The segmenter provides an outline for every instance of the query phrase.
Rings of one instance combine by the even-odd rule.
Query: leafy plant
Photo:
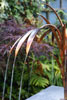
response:
[[[60,51],[60,55],[61,59],[60,57],[61,61],[61,64],[58,58],[57,60],[57,57],[54,55],[53,55],[52,51],[51,53],[56,60],[60,68],[60,70],[64,64],[64,57],[63,59],[64,55],[64,46],[65,40],[64,42],[64,37],[62,37],[62,34],[60,30],[54,25],[50,24],[50,23],[44,16],[40,15],[47,23],[47,24],[40,27],[41,28],[36,28],[27,32],[19,41],[16,47],[15,53],[15,57],[17,57],[17,55],[21,47],[27,38],[29,39],[27,40],[26,53],[27,57],[32,43],[37,33],[41,30],[47,28],[51,29],[53,34],[54,34],[55,37],[57,42],[58,47]],[[53,10],[57,17],[58,18],[63,30],[63,31],[65,35],[66,28],[64,24],[63,25],[62,21],[56,12],[52,7],[47,4],[46,5]],[[42,37],[38,40],[39,42],[42,41],[43,37],[44,39],[45,34],[45,32],[43,36],[42,34]],[[63,78],[64,76],[64,67],[62,71],[61,69],[62,76]],[[12,50],[13,46],[10,51],[11,54]],[[51,31],[47,32],[46,36],[49,32],[50,32]],[[63,50],[62,48],[63,45]],[[57,32],[57,33],[56,34],[56,32]],[[64,84],[64,81],[63,82]]]
[[[26,46],[26,57],[28,57],[29,51],[30,50],[31,46],[32,45],[32,47],[34,48],[34,50],[33,49],[31,49],[32,51],[35,51],[35,52],[39,49],[40,51],[39,46],[41,46],[42,52],[44,50],[44,51],[47,51],[48,54],[47,55],[50,55],[55,58],[56,61],[59,67],[59,68],[56,65],[54,66],[54,73],[53,73],[53,78],[51,74],[52,73],[52,69],[51,68],[53,67],[51,66],[51,61],[50,61],[51,58],[48,61],[46,61],[47,62],[47,65],[45,65],[46,67],[43,66],[43,64],[39,61],[39,59],[37,60],[37,59],[34,59],[33,63],[34,62],[33,65],[30,64],[32,63],[32,60],[28,58],[28,59],[26,59],[26,61],[24,62],[24,64],[22,63],[21,64],[17,64],[17,66],[21,66],[19,67],[21,69],[17,70],[15,69],[15,74],[14,75],[16,75],[14,78],[16,79],[14,79],[14,83],[13,84],[18,84],[14,86],[17,86],[17,88],[15,92],[14,88],[13,89],[12,97],[13,99],[18,99],[16,98],[17,97],[17,93],[16,96],[14,95],[16,93],[16,91],[18,91],[19,89],[20,82],[18,82],[20,79],[19,79],[19,76],[21,76],[21,70],[24,67],[24,77],[22,76],[21,78],[23,78],[23,84],[22,85],[23,86],[23,89],[21,91],[22,94],[24,94],[24,96],[21,95],[21,99],[24,99],[34,94],[34,93],[37,93],[38,91],[48,86],[51,85],[52,79],[55,85],[62,85],[61,81],[62,82],[61,78],[63,78],[64,75],[64,67],[63,70],[61,69],[61,73],[60,72],[59,68],[62,68],[63,65],[65,64],[63,63],[64,62],[64,59],[63,56],[64,56],[64,44],[63,44],[64,43],[64,38],[62,37],[62,33],[61,33],[60,29],[58,29],[55,25],[50,24],[50,22],[46,18],[41,15],[40,15],[48,23],[46,25],[44,25],[38,28],[33,28],[27,32],[23,37],[21,34],[20,36],[12,46],[11,49],[10,49],[9,54],[12,54],[12,52],[14,49],[15,48],[15,58],[17,57],[18,54],[20,49],[20,50],[23,44],[25,42],[25,40],[27,41],[27,44],[26,43],[24,44],[24,48]],[[59,48],[59,51],[60,51],[60,60],[59,60],[59,58],[57,57],[57,55],[54,54],[53,49],[54,48],[54,44],[53,44],[53,48],[52,48],[52,46],[47,43],[41,43],[41,42],[45,36],[52,31],[53,34],[54,34],[56,41],[56,42],[53,41],[53,43],[55,43],[56,44],[57,43],[58,46],[57,47]],[[65,25],[62,22],[59,16],[57,15],[56,11],[51,6],[47,5],[48,7],[50,7],[55,13],[58,18],[61,24],[63,30],[64,29],[64,31],[66,30],[66,28]],[[43,33],[41,37],[38,37],[37,34],[38,32],[40,32],[40,31],[45,29],[45,33],[44,34]],[[28,76],[29,76],[29,73],[31,69],[32,68],[32,72],[31,73],[32,73],[32,75],[30,75],[31,77],[30,77],[30,81]],[[8,87],[8,90],[6,90],[7,92],[6,94],[9,94],[9,87]],[[24,49],[22,53],[24,54]],[[34,39],[35,38],[35,41],[33,42]],[[35,47],[36,47],[36,51],[35,51]],[[62,73],[62,77],[61,77],[61,73]],[[24,64],[27,64],[27,66],[25,65]],[[28,66],[31,65],[32,67]],[[33,42],[33,45],[32,45],[32,42]],[[45,49],[44,49],[44,46],[45,46]],[[24,56],[22,58],[24,59]],[[50,61],[48,64],[48,61]],[[48,30],[46,30],[48,28]],[[36,47],[36,45],[38,46]],[[18,63],[19,60],[17,62]],[[60,62],[60,60],[62,61]],[[17,74],[18,72],[19,74]],[[64,32],[65,35],[65,32]],[[54,41],[54,38],[53,38]],[[11,73],[8,73],[11,74]],[[42,83],[41,83],[42,80]],[[64,81],[63,81],[64,84]],[[27,39],[29,39],[27,40]],[[37,42],[35,43],[35,42]],[[38,49],[37,48],[38,47]],[[29,60],[27,61],[27,60]],[[31,62],[29,63],[29,62]],[[18,76],[16,77],[16,76]],[[9,78],[9,79],[11,79]],[[30,89],[29,88],[30,87]],[[36,38],[35,38],[36,37]],[[40,43],[40,44],[39,43]],[[39,45],[38,44],[39,44]],[[27,45],[27,46],[26,45]],[[63,49],[62,48],[63,48]],[[17,67],[16,67],[17,68]],[[21,67],[21,68],[20,67]],[[17,75],[16,74],[17,74]],[[18,79],[17,79],[18,78]],[[8,82],[9,83],[9,82]],[[29,83],[29,84],[28,84]]]
[[[0,9],[2,17],[0,18],[2,19],[6,19],[10,16],[13,16],[20,24],[22,22],[23,23],[22,19],[23,20],[24,20],[29,23],[31,23],[31,21],[34,22],[32,21],[37,19],[33,18],[37,16],[37,12],[38,14],[41,10],[41,6],[38,6],[41,4],[39,0],[38,1],[32,0],[14,0],[8,1],[10,0],[3,0],[5,1],[1,1],[1,9]]]
[[[40,58],[38,58],[33,54],[29,56],[27,62],[26,60],[26,64],[24,68],[23,80],[22,83],[23,83],[21,91],[21,99],[25,100],[27,98],[30,96],[31,96],[45,88],[46,88],[51,85],[53,85],[51,84],[55,85],[62,86],[62,82],[60,70],[57,65],[56,61],[52,60],[54,61],[54,67],[53,65],[54,70],[53,74],[54,72],[53,79],[52,76],[52,64],[49,64],[51,63],[51,59],[49,63],[49,61],[45,56],[42,56],[44,60],[43,62],[41,59],[41,55]],[[12,98],[13,100],[18,98],[19,89],[20,83],[20,79],[22,71],[24,64],[22,61],[24,61],[23,56],[21,60],[20,56],[20,54],[17,58],[17,60],[14,73],[13,89],[12,92],[13,90],[12,94]],[[12,66],[10,69],[9,67],[8,73],[7,82],[6,86],[5,99],[8,99],[9,95],[10,87],[10,81]],[[1,89],[3,86],[3,77],[1,80],[1,85],[0,83]],[[2,88],[1,90],[0,88],[0,97],[2,94],[1,95],[2,90]],[[52,82],[53,80],[53,83]]]
[[[42,87],[44,88],[48,86],[49,84],[49,83],[48,79],[44,78],[45,77],[39,76],[34,74],[34,76],[33,74],[30,82],[30,86],[31,85]]]
[[[65,22],[66,25],[67,27],[67,23],[66,19],[67,13],[66,14],[63,10],[59,10],[58,13],[61,18],[64,24]],[[57,22],[58,24],[58,21]]]

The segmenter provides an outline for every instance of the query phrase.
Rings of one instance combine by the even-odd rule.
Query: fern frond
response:
[[[48,84],[49,86],[49,82],[48,79],[45,78],[41,76],[39,76],[35,74],[33,74],[31,80],[30,81],[30,85],[38,86],[39,87],[43,87],[43,88],[47,86]]]

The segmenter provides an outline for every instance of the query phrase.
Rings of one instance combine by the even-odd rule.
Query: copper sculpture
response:
[[[55,14],[57,17],[60,23],[61,27],[61,31],[54,25],[53,25],[48,21],[50,20],[47,20],[44,16],[40,15],[46,22],[48,24],[41,26],[43,27],[37,28],[36,28],[30,31],[22,37],[17,41],[15,43],[12,47],[10,51],[10,54],[18,41],[17,47],[16,45],[15,56],[16,57],[19,51],[19,50],[26,39],[28,38],[26,50],[26,55],[28,55],[31,45],[33,41],[33,40],[38,32],[42,29],[48,28],[51,29],[46,32],[41,36],[41,37],[37,39],[38,42],[42,41],[45,36],[49,33],[51,32],[49,31],[51,30],[55,38],[56,38],[57,44],[60,51],[61,64],[60,62],[54,54],[53,56],[56,60],[61,71],[63,83],[64,89],[64,99],[67,100],[67,34],[66,25],[64,24],[63,23],[61,19],[58,15],[56,11],[55,12],[55,8],[54,10],[50,5],[46,4],[44,5],[46,5],[51,9],[52,9]],[[63,99],[62,97],[61,99]]]

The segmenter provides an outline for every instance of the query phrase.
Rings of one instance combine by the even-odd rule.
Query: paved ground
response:
[[[59,100],[64,98],[64,88],[63,87],[55,86],[51,86],[49,87],[46,89],[45,89],[31,97],[25,100]]]

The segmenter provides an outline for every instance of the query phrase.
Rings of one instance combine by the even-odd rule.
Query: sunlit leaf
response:
[[[27,56],[29,51],[34,38],[35,38],[35,36],[39,30],[40,29],[34,29],[30,36],[29,37],[27,43],[26,52]]]
[[[27,38],[31,33],[33,30],[31,30],[25,34],[21,39],[17,45],[15,52],[15,55],[16,57],[22,45]]]

